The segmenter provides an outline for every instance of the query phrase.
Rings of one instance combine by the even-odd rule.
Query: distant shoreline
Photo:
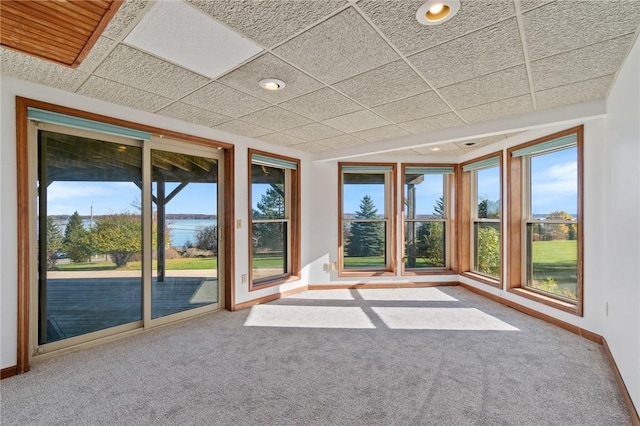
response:
[[[183,214],[166,214],[164,219],[171,220],[217,220],[217,215],[199,214],[192,214],[187,213]],[[50,215],[49,217],[57,221],[67,221],[71,215]],[[111,213],[106,215],[93,215],[93,221],[104,217],[114,216]],[[80,215],[81,220],[90,220],[92,217],[89,215]]]

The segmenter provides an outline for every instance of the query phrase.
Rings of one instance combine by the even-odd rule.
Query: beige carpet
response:
[[[219,312],[100,346],[34,364],[31,373],[1,381],[2,425],[282,425],[333,424],[348,425],[628,425],[630,420],[603,351],[597,344],[488,300],[459,287],[434,288],[310,291],[240,312]]]

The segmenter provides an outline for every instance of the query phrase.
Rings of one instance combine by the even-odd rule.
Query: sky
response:
[[[57,182],[51,183],[48,189],[48,214],[53,215],[71,214],[75,211],[82,215],[89,215],[93,206],[93,215],[136,211],[132,204],[139,204],[141,197],[141,190],[132,183],[120,182]],[[532,175],[532,209],[534,214],[544,214],[556,210],[563,210],[572,214],[577,213],[577,196],[576,179],[577,175],[576,148],[571,148],[531,158]],[[218,185],[214,183],[191,183],[178,194],[167,206],[167,214],[187,213],[217,214],[216,190]],[[384,184],[351,184],[344,187],[344,212],[353,213],[359,210],[360,202],[365,195],[370,195],[380,214],[384,211]],[[431,214],[438,198],[443,195],[443,180],[441,175],[425,175],[424,181],[416,186],[417,214]],[[478,194],[492,200],[499,199],[497,173],[490,170],[486,170],[478,172]],[[266,188],[257,189],[253,196],[254,207]],[[176,184],[167,184],[167,195],[174,188]]]

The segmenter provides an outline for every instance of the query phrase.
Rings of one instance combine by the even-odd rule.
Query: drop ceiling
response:
[[[421,0],[258,0],[238,1],[208,0],[160,1],[126,0],[81,65],[74,69],[2,48],[2,74],[50,86],[306,152],[323,153],[521,114],[605,98],[636,37],[640,26],[640,0],[585,1],[561,0],[462,0],[459,14],[440,26],[423,26],[414,19]],[[506,138],[499,134],[489,138],[445,144],[436,152],[432,146],[398,151],[403,155],[454,156]],[[266,91],[257,85],[262,78],[279,78],[287,84],[282,91]]]

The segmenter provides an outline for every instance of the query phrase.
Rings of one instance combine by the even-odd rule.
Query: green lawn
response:
[[[265,256],[257,255],[253,257],[253,269],[281,268],[284,266],[284,260],[283,256]]]
[[[358,257],[344,257],[344,265],[345,269],[352,268],[385,268],[385,260],[384,256]]]
[[[577,279],[577,242],[574,240],[557,240],[555,241],[535,241],[532,246],[533,264],[532,278],[534,286],[550,292],[574,298],[574,296],[568,296],[568,294],[576,295]],[[557,285],[557,289],[544,288],[545,281],[550,282],[550,278]]]
[[[178,258],[176,259],[166,259],[166,270],[196,270],[217,269],[217,258]],[[72,271],[109,270],[116,270],[115,264],[111,262],[84,262],[82,263],[72,263],[56,265],[56,269],[62,271]],[[141,270],[141,261],[134,261],[128,263],[126,267],[121,269],[132,270]],[[157,269],[157,261],[154,259],[152,269]]]

